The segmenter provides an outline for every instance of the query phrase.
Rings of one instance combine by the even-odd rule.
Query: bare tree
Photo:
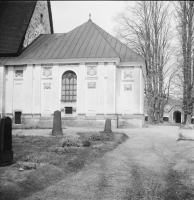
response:
[[[168,100],[170,89],[171,91],[173,77],[172,72],[175,69],[169,67],[171,53],[170,49],[172,36],[171,29],[171,14],[169,10],[169,3],[161,1],[136,1],[132,6],[130,1],[126,9],[126,10],[118,14],[115,18],[117,25],[115,28],[116,33],[116,37],[121,40],[125,43],[131,48],[139,54],[145,58],[147,64],[148,74],[146,86],[146,96],[148,104],[148,109],[147,110],[149,123],[154,121],[158,122],[163,121],[163,117],[164,107]]]
[[[194,89],[194,61],[192,62],[193,53],[192,49],[194,48],[194,5],[193,1],[178,1],[174,3],[176,10],[177,27],[179,43],[181,48],[180,50],[180,54],[182,61],[182,74],[181,79],[182,77],[183,98],[184,123],[191,123],[191,117],[193,109],[194,97],[193,99],[192,93]]]

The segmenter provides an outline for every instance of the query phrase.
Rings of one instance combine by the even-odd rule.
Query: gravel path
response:
[[[194,174],[194,168],[191,164],[194,160],[191,154],[194,155],[194,143],[186,141],[181,141],[177,142],[178,137],[179,127],[173,126],[154,126],[149,128],[121,130],[129,136],[128,140],[113,151],[106,154],[106,155],[90,165],[87,166],[81,171],[74,176],[61,181],[45,189],[34,194],[26,199],[31,200],[36,200],[40,199],[47,200],[59,200],[63,199],[68,200],[101,200],[145,199],[164,199],[169,200],[174,199],[179,200],[194,199],[192,194],[185,196],[183,189],[187,189],[188,179],[184,179],[185,177],[178,176],[180,172],[185,172],[186,171]],[[190,176],[189,183],[192,183],[194,177]],[[180,189],[179,184],[180,180],[182,185]],[[173,184],[173,187],[169,190],[169,189]],[[173,195],[173,199],[169,195]],[[178,175],[174,174],[176,171]],[[173,179],[170,178],[172,175]]]

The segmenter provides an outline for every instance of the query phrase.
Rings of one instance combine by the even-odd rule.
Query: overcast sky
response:
[[[80,25],[86,22],[89,18],[89,13],[91,13],[91,20],[106,31],[112,35],[114,35],[113,33],[113,29],[114,25],[113,18],[115,14],[121,11],[123,11],[126,4],[124,1],[51,1],[52,16],[53,18],[54,33],[65,33],[70,31]]]

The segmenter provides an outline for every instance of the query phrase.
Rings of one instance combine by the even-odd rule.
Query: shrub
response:
[[[93,135],[89,137],[89,140],[94,141],[100,141],[101,139],[100,135]]]
[[[114,139],[114,133],[101,133],[101,140],[104,141],[113,141]]]
[[[81,143],[80,139],[76,137],[77,138],[71,137],[67,137],[63,139],[62,142],[62,147],[70,147],[71,146],[78,147],[82,146]]]
[[[91,146],[91,142],[87,140],[85,140],[82,142],[84,148],[85,147],[90,147]]]

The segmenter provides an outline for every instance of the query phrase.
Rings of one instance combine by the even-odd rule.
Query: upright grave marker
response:
[[[0,165],[3,166],[8,165],[13,163],[13,159],[12,142],[12,121],[10,117],[3,117],[0,122]]]
[[[53,126],[52,135],[56,136],[60,136],[63,135],[61,121],[61,112],[57,110],[57,111],[54,112]]]
[[[102,132],[107,133],[112,133],[111,124],[111,119],[106,119],[104,131]]]

